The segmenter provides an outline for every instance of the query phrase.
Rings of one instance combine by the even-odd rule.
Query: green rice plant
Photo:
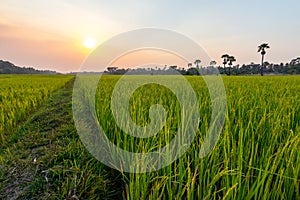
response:
[[[205,158],[200,158],[200,150],[209,127],[212,112],[209,92],[203,79],[198,76],[185,76],[196,93],[198,101],[200,116],[197,134],[187,151],[170,165],[155,171],[144,173],[120,173],[115,170],[111,170],[92,157],[76,135],[76,129],[71,124],[71,109],[63,106],[66,110],[62,113],[55,113],[65,119],[63,129],[54,130],[56,135],[64,134],[52,143],[56,148],[44,158],[39,158],[40,165],[44,167],[47,173],[49,187],[44,186],[46,180],[43,176],[32,185],[31,196],[42,187],[55,199],[70,198],[74,194],[85,199],[96,199],[103,194],[106,198],[143,199],[300,199],[300,114],[300,76],[268,76],[222,77],[226,89],[227,99],[226,118],[220,137],[212,151]],[[117,125],[113,114],[111,100],[114,89],[121,76],[102,76],[97,88],[95,106],[98,120],[107,138],[117,146],[127,151],[148,153],[159,149],[168,144],[176,135],[182,118],[180,103],[171,90],[166,87],[156,84],[147,84],[140,87],[132,94],[129,103],[129,113],[134,123],[141,126],[151,123],[151,119],[149,110],[153,104],[163,105],[166,112],[166,121],[156,135],[148,138],[137,138],[129,135]],[[72,77],[62,76],[32,76],[2,76],[0,88],[0,119],[2,123],[0,127],[4,136],[8,135],[9,131],[36,109],[57,89]],[[28,132],[27,143],[34,145],[39,141],[43,139],[39,130],[43,131],[44,137],[50,137],[47,130],[48,122],[57,117],[52,116],[37,128],[35,135],[36,141],[31,141],[32,133]],[[165,79],[171,81],[179,90],[182,88],[177,76],[144,76],[130,76],[130,80],[159,79]],[[79,76],[86,80],[81,84],[91,84],[93,75]],[[90,91],[82,91],[82,98],[89,100],[91,95]],[[53,108],[47,108],[43,116],[50,114]],[[121,95],[117,95],[116,100],[122,102]],[[54,101],[50,107],[54,107],[60,101]],[[11,148],[7,148],[5,152],[9,154]],[[125,117],[117,112],[117,117]],[[65,102],[70,108],[71,102]],[[9,157],[4,155],[0,160]],[[122,187],[123,192],[118,188],[114,187]],[[4,103],[10,108],[5,108]]]
[[[201,77],[186,77],[196,93],[199,103],[199,110],[201,116],[198,133],[191,146],[186,153],[169,166],[163,168],[157,171],[139,174],[127,173],[123,175],[126,182],[126,199],[299,199],[300,171],[300,156],[298,152],[300,148],[300,91],[300,76],[278,77],[250,77],[224,77],[223,80],[226,88],[227,98],[227,104],[226,119],[221,136],[212,152],[204,158],[200,159],[199,152],[210,121],[211,107],[209,94],[205,84]],[[117,126],[111,111],[111,98],[114,87],[120,77],[116,76],[103,76],[99,83],[96,104],[98,120],[107,136],[112,142],[121,148],[133,152],[142,152],[147,153],[165,146],[175,136],[180,120],[180,107],[176,98],[167,88],[154,84],[145,85],[137,89],[131,97],[130,106],[131,117],[136,124],[145,125],[149,122],[149,109],[151,105],[159,103],[165,107],[168,117],[164,126],[154,137],[139,139],[128,135]],[[176,76],[164,76],[160,78],[171,79],[176,85]],[[145,76],[131,76],[132,79],[153,78]]]
[[[1,75],[0,78],[0,143],[3,144],[5,143],[5,138],[9,137],[10,133],[13,133],[22,121],[26,120],[30,114],[34,112],[41,104],[45,102],[52,92],[60,88],[69,80],[74,76],[69,76],[61,75],[57,76],[51,75]]]

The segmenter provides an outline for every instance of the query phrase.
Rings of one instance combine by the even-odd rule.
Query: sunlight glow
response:
[[[84,40],[83,45],[87,48],[91,49],[95,47],[96,45],[96,41],[92,38],[86,38],[88,39]]]

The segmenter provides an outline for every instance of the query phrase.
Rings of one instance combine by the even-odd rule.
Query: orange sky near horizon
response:
[[[77,41],[72,38],[68,38],[59,34],[47,32],[33,27],[26,27],[0,22],[0,42],[1,46],[0,51],[1,59],[5,58],[17,65],[29,67],[29,66],[41,69],[46,69],[55,70],[62,72],[77,71],[82,62],[91,50],[84,47],[81,43],[81,41]]]
[[[83,44],[84,41],[80,41],[75,39],[41,30],[34,27],[24,27],[2,22],[0,20],[0,41],[1,45],[0,54],[18,66],[32,67],[42,69],[56,70],[62,72],[78,71],[81,65],[88,56],[92,49],[86,48]],[[161,66],[168,65],[175,65],[186,68],[188,62],[176,55],[162,50],[148,50],[137,50],[121,56],[112,62],[110,66],[116,66],[120,68],[135,68],[142,65],[152,63],[158,64]],[[45,65],[41,65],[41,62],[50,64]]]
[[[146,65],[151,65],[153,69],[155,66],[156,68],[156,66],[160,68],[166,66],[164,65],[170,66],[175,65],[179,67],[186,68],[187,68],[188,62],[184,59],[172,53],[161,50],[144,49],[140,49],[140,50],[133,51],[121,56],[113,61],[110,65],[112,66],[116,66],[120,68],[135,68],[142,67]]]
[[[274,63],[289,62],[294,58],[299,57],[300,48],[300,42],[298,34],[300,30],[298,15],[299,1],[293,0],[281,1],[269,0],[261,1],[257,0],[249,1],[241,1],[229,0],[225,3],[214,1],[193,1],[189,3],[177,0],[155,1],[133,1],[129,4],[125,1],[118,1],[114,4],[108,1],[86,1],[76,0],[72,1],[64,0],[41,1],[35,0],[30,1],[14,0],[1,0],[0,5],[0,60],[9,61],[18,66],[34,67],[38,69],[46,69],[64,72],[77,72],[93,49],[86,48],[83,44],[88,38],[95,40],[98,45],[118,34],[136,29],[148,27],[171,30],[187,36],[203,47],[212,60],[217,61],[218,65],[222,65],[221,55],[226,53],[235,56],[236,60],[235,64],[247,64],[252,62],[259,63],[262,57],[257,51],[257,46],[262,43],[269,43],[270,47],[265,57],[266,61]],[[164,54],[158,55],[152,51],[151,62],[145,51],[143,56],[141,52],[122,57],[115,61],[115,65],[127,67],[134,66],[143,61],[145,63],[149,62],[153,63],[160,56],[159,62],[164,64],[185,67],[186,63]],[[261,10],[264,10],[264,17],[261,16]]]

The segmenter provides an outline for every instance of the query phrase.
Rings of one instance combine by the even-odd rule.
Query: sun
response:
[[[95,47],[96,45],[96,41],[92,38],[88,38],[84,40],[83,45],[87,48],[91,49]]]

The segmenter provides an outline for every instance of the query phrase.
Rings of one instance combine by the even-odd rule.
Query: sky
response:
[[[142,28],[151,27],[176,31],[194,40],[205,50],[212,60],[222,64],[221,55],[226,53],[235,56],[238,64],[259,63],[261,59],[256,47],[262,43],[269,43],[270,47],[267,52],[266,61],[277,63],[288,62],[292,59],[300,56],[300,11],[300,2],[296,0],[250,0],[228,0],[224,1],[218,0],[188,0],[184,1],[180,0],[114,0],[110,1],[98,0],[33,0],[29,1],[17,0],[0,0],[0,59],[10,61],[19,66],[24,66],[42,69],[49,69],[64,72],[77,71],[93,49],[87,48],[83,43],[88,39],[92,39],[99,45],[114,36],[127,31]],[[122,61],[129,66],[139,56],[129,55],[128,58],[120,59],[115,62],[122,66]],[[170,62],[170,55],[166,60],[166,64],[176,64],[175,60]]]

